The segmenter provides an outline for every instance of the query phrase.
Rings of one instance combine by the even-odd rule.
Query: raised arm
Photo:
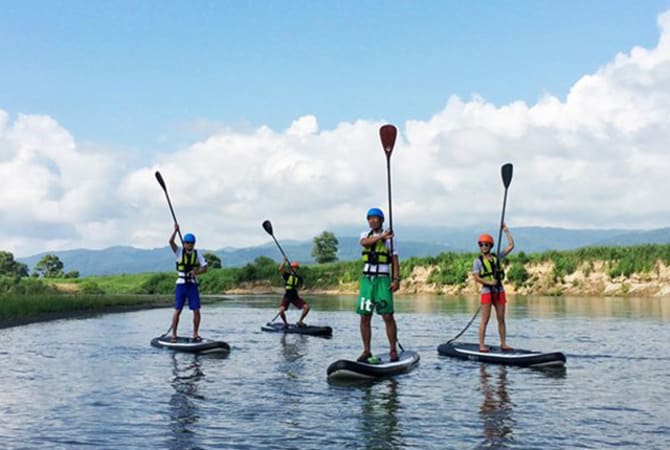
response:
[[[175,238],[179,230],[179,225],[175,223],[174,228],[174,230],[169,239],[169,244],[172,250],[172,251],[176,253],[178,249],[178,247],[175,241]]]
[[[503,251],[503,256],[507,256],[514,248],[514,241],[510,231],[509,230],[507,226],[503,223],[502,229],[505,234],[508,243],[504,250]]]

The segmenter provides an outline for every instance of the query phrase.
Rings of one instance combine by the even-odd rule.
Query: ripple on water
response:
[[[335,359],[355,357],[361,350],[357,318],[350,310],[337,310],[354,302],[337,299],[335,308],[323,299],[317,301],[310,321],[334,326],[333,340],[259,332],[260,325],[274,315],[274,302],[227,303],[208,306],[203,315],[203,335],[228,341],[233,347],[228,358],[201,357],[158,350],[148,346],[151,337],[163,333],[170,310],[154,310],[37,324],[0,331],[4,364],[0,366],[0,417],[0,446],[7,448],[166,448],[170,449],[253,448],[442,448],[604,448],[617,447],[666,448],[670,417],[664,399],[670,397],[667,342],[670,335],[666,322],[635,316],[583,316],[583,304],[576,313],[563,306],[552,313],[510,304],[509,339],[516,346],[550,351],[561,350],[569,356],[565,371],[542,371],[453,360],[438,356],[436,346],[457,333],[472,316],[466,304],[443,311],[436,300],[436,311],[414,312],[406,304],[398,315],[399,337],[404,347],[420,351],[422,361],[415,371],[392,380],[342,385],[327,382],[325,368]],[[373,319],[373,352],[388,352],[381,319]],[[475,341],[476,323],[462,340]],[[188,334],[191,323],[187,318],[179,329]],[[496,342],[495,329],[489,326],[489,341]]]

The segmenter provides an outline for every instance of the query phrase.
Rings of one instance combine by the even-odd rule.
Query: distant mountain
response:
[[[619,246],[640,245],[650,243],[670,243],[670,228],[662,228],[658,229],[645,231],[629,231],[603,240],[597,243],[598,245]]]
[[[64,264],[66,271],[78,270],[82,276],[165,271],[174,270],[173,255],[169,247],[153,249],[139,249],[132,247],[116,246],[101,250],[91,250],[83,249],[40,253],[29,257],[15,259],[28,265],[30,269],[47,253],[56,254]],[[639,231],[618,229],[598,230],[579,230],[544,227],[521,227],[512,229],[517,251],[532,253],[553,249],[565,250],[594,245],[626,246],[648,243],[670,243],[670,228]],[[413,256],[433,256],[445,251],[468,252],[477,251],[476,242],[481,230],[490,232],[496,229],[496,225],[475,229],[436,227],[410,227],[397,229],[399,250],[401,259]],[[203,249],[198,251],[214,253],[221,258],[224,267],[239,267],[262,255],[279,261],[281,256],[274,243],[271,241],[262,245],[243,248],[226,248],[214,251]],[[361,230],[339,228],[336,232],[339,243],[338,260],[352,260],[361,257],[357,237]],[[312,240],[304,241],[281,241],[282,247],[291,258],[307,264],[315,262],[311,256]],[[497,233],[492,233],[497,240]]]

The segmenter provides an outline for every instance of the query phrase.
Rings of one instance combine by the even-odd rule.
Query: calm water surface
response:
[[[432,297],[398,299],[399,338],[404,347],[421,352],[421,365],[413,372],[390,380],[346,385],[327,383],[326,368],[335,359],[356,357],[361,350],[353,297],[316,298],[308,322],[333,326],[334,339],[260,332],[260,325],[275,315],[276,297],[237,297],[204,307],[202,335],[227,341],[234,347],[228,358],[199,357],[151,348],[148,341],[167,330],[171,310],[163,309],[51,322],[0,330],[0,449],[219,449],[277,448],[296,449],[343,448],[445,449],[480,448],[556,449],[573,448],[670,448],[670,323],[670,299],[588,299],[514,298],[509,305],[508,325],[511,345],[537,350],[565,352],[568,359],[566,371],[552,372],[480,364],[438,357],[436,346],[461,331],[477,307],[475,300]],[[381,318],[373,319],[373,351],[387,351]],[[181,331],[190,334],[190,312],[185,311]],[[477,321],[460,340],[475,341]],[[491,323],[490,343],[498,343]],[[290,317],[296,321],[297,311],[291,310]]]

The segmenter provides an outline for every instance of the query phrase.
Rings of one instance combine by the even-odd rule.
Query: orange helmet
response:
[[[298,268],[300,267],[298,262],[296,261],[294,261],[290,263],[290,266],[293,268]]]
[[[492,247],[494,245],[494,241],[493,237],[489,234],[485,233],[486,234],[481,234],[478,239],[478,243],[490,243]]]

